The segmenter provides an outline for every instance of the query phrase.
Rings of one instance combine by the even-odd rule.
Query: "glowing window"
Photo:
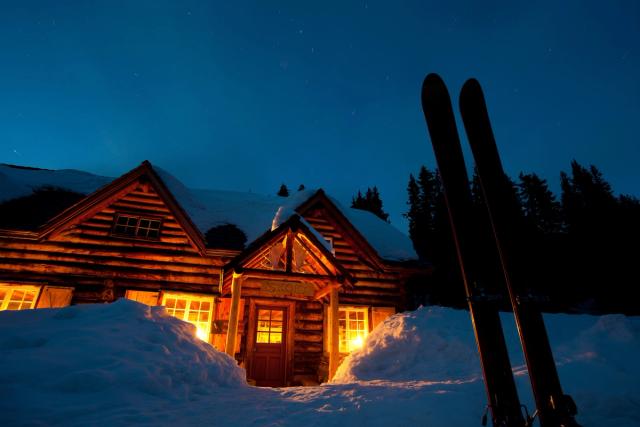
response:
[[[277,344],[282,343],[284,311],[283,310],[271,309],[258,309],[258,321],[256,337],[256,343],[266,343]]]
[[[368,323],[368,308],[364,307],[339,307],[339,351],[343,353],[348,353],[362,346],[369,330]]]
[[[0,285],[0,311],[7,310],[21,310],[34,308],[40,288],[35,286],[26,286],[18,285],[14,286],[8,285]]]
[[[166,309],[167,313],[177,318],[190,323],[196,327],[196,333],[198,337],[204,341],[209,341],[214,303],[213,297],[194,295],[190,294],[166,293],[163,294],[162,303]]]
[[[154,219],[122,214],[118,214],[116,218],[112,233],[115,235],[141,238],[148,239],[159,239],[160,234],[161,222],[159,219]]]

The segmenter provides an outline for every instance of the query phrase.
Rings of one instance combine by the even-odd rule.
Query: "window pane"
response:
[[[269,333],[267,332],[259,332],[257,333],[256,342],[259,343],[268,343],[269,341]]]
[[[186,305],[187,301],[183,299],[178,299],[176,303],[176,309],[180,309],[182,310],[186,309]]]
[[[258,313],[258,319],[261,320],[269,320],[270,318],[270,310],[264,310],[260,309]]]
[[[271,322],[271,331],[274,332],[281,332],[282,330],[282,322]]]
[[[282,321],[283,319],[283,311],[277,310],[273,310],[271,315],[271,319],[277,321]]]
[[[270,342],[273,343],[281,343],[282,341],[282,334],[280,333],[271,333],[270,336]]]
[[[266,321],[259,321],[258,324],[258,328],[256,328],[260,331],[268,331],[269,329],[269,322],[268,320]]]

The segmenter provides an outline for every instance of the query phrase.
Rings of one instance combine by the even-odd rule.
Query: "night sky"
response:
[[[640,195],[637,167],[640,157],[640,2],[595,1],[501,2],[490,6],[478,1],[354,2],[257,1],[252,2],[131,1],[127,2],[0,2],[0,162],[59,169],[72,168],[118,177],[146,159],[166,169],[192,187],[275,193],[282,181],[295,190],[302,182],[308,187],[322,187],[346,204],[357,190],[377,185],[392,222],[404,230],[407,176],[424,164],[432,168],[435,164],[419,102],[422,79],[431,71],[444,77],[454,98],[467,77],[477,77],[484,87],[495,132],[507,172],[534,171],[548,179],[557,191],[559,170],[568,170],[571,159],[598,166],[617,192]]]

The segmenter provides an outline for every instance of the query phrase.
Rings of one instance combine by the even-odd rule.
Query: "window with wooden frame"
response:
[[[160,236],[160,231],[162,223],[161,219],[157,218],[152,218],[120,213],[116,216],[112,230],[112,234],[116,236],[120,236],[154,240],[158,240]]]
[[[283,337],[283,325],[284,313],[283,309],[258,309],[258,321],[256,335],[256,343],[263,344],[278,344],[282,343]]]
[[[211,325],[213,317],[214,297],[212,296],[182,293],[163,292],[161,305],[165,306],[167,313],[177,318],[192,324],[196,327],[196,335],[204,341],[210,342]]]
[[[21,310],[34,308],[40,291],[40,286],[16,285],[10,285],[0,284],[0,311],[9,310]]]
[[[344,353],[348,353],[356,349],[361,348],[369,331],[368,307],[339,307],[339,352]]]

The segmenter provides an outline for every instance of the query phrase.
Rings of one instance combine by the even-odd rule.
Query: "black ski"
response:
[[[574,418],[577,409],[572,399],[567,395],[563,394],[545,327],[541,312],[531,297],[525,278],[516,276],[520,269],[513,268],[520,252],[517,245],[522,243],[520,228],[515,222],[515,217],[509,213],[509,199],[513,197],[506,177],[504,173],[492,130],[483,93],[478,81],[470,78],[463,87],[460,96],[460,110],[479,176],[485,203],[488,209],[494,236],[516,321],[537,407],[537,413],[542,427],[571,426],[579,426]]]
[[[444,83],[438,75],[430,74],[425,78],[422,88],[422,105],[442,181],[450,221],[467,298],[483,372],[488,400],[494,426],[525,426],[514,381],[497,305],[491,296],[496,293],[486,284],[482,284],[474,250],[478,248],[472,226],[471,209],[472,205],[467,173],[462,153],[449,94]]]

